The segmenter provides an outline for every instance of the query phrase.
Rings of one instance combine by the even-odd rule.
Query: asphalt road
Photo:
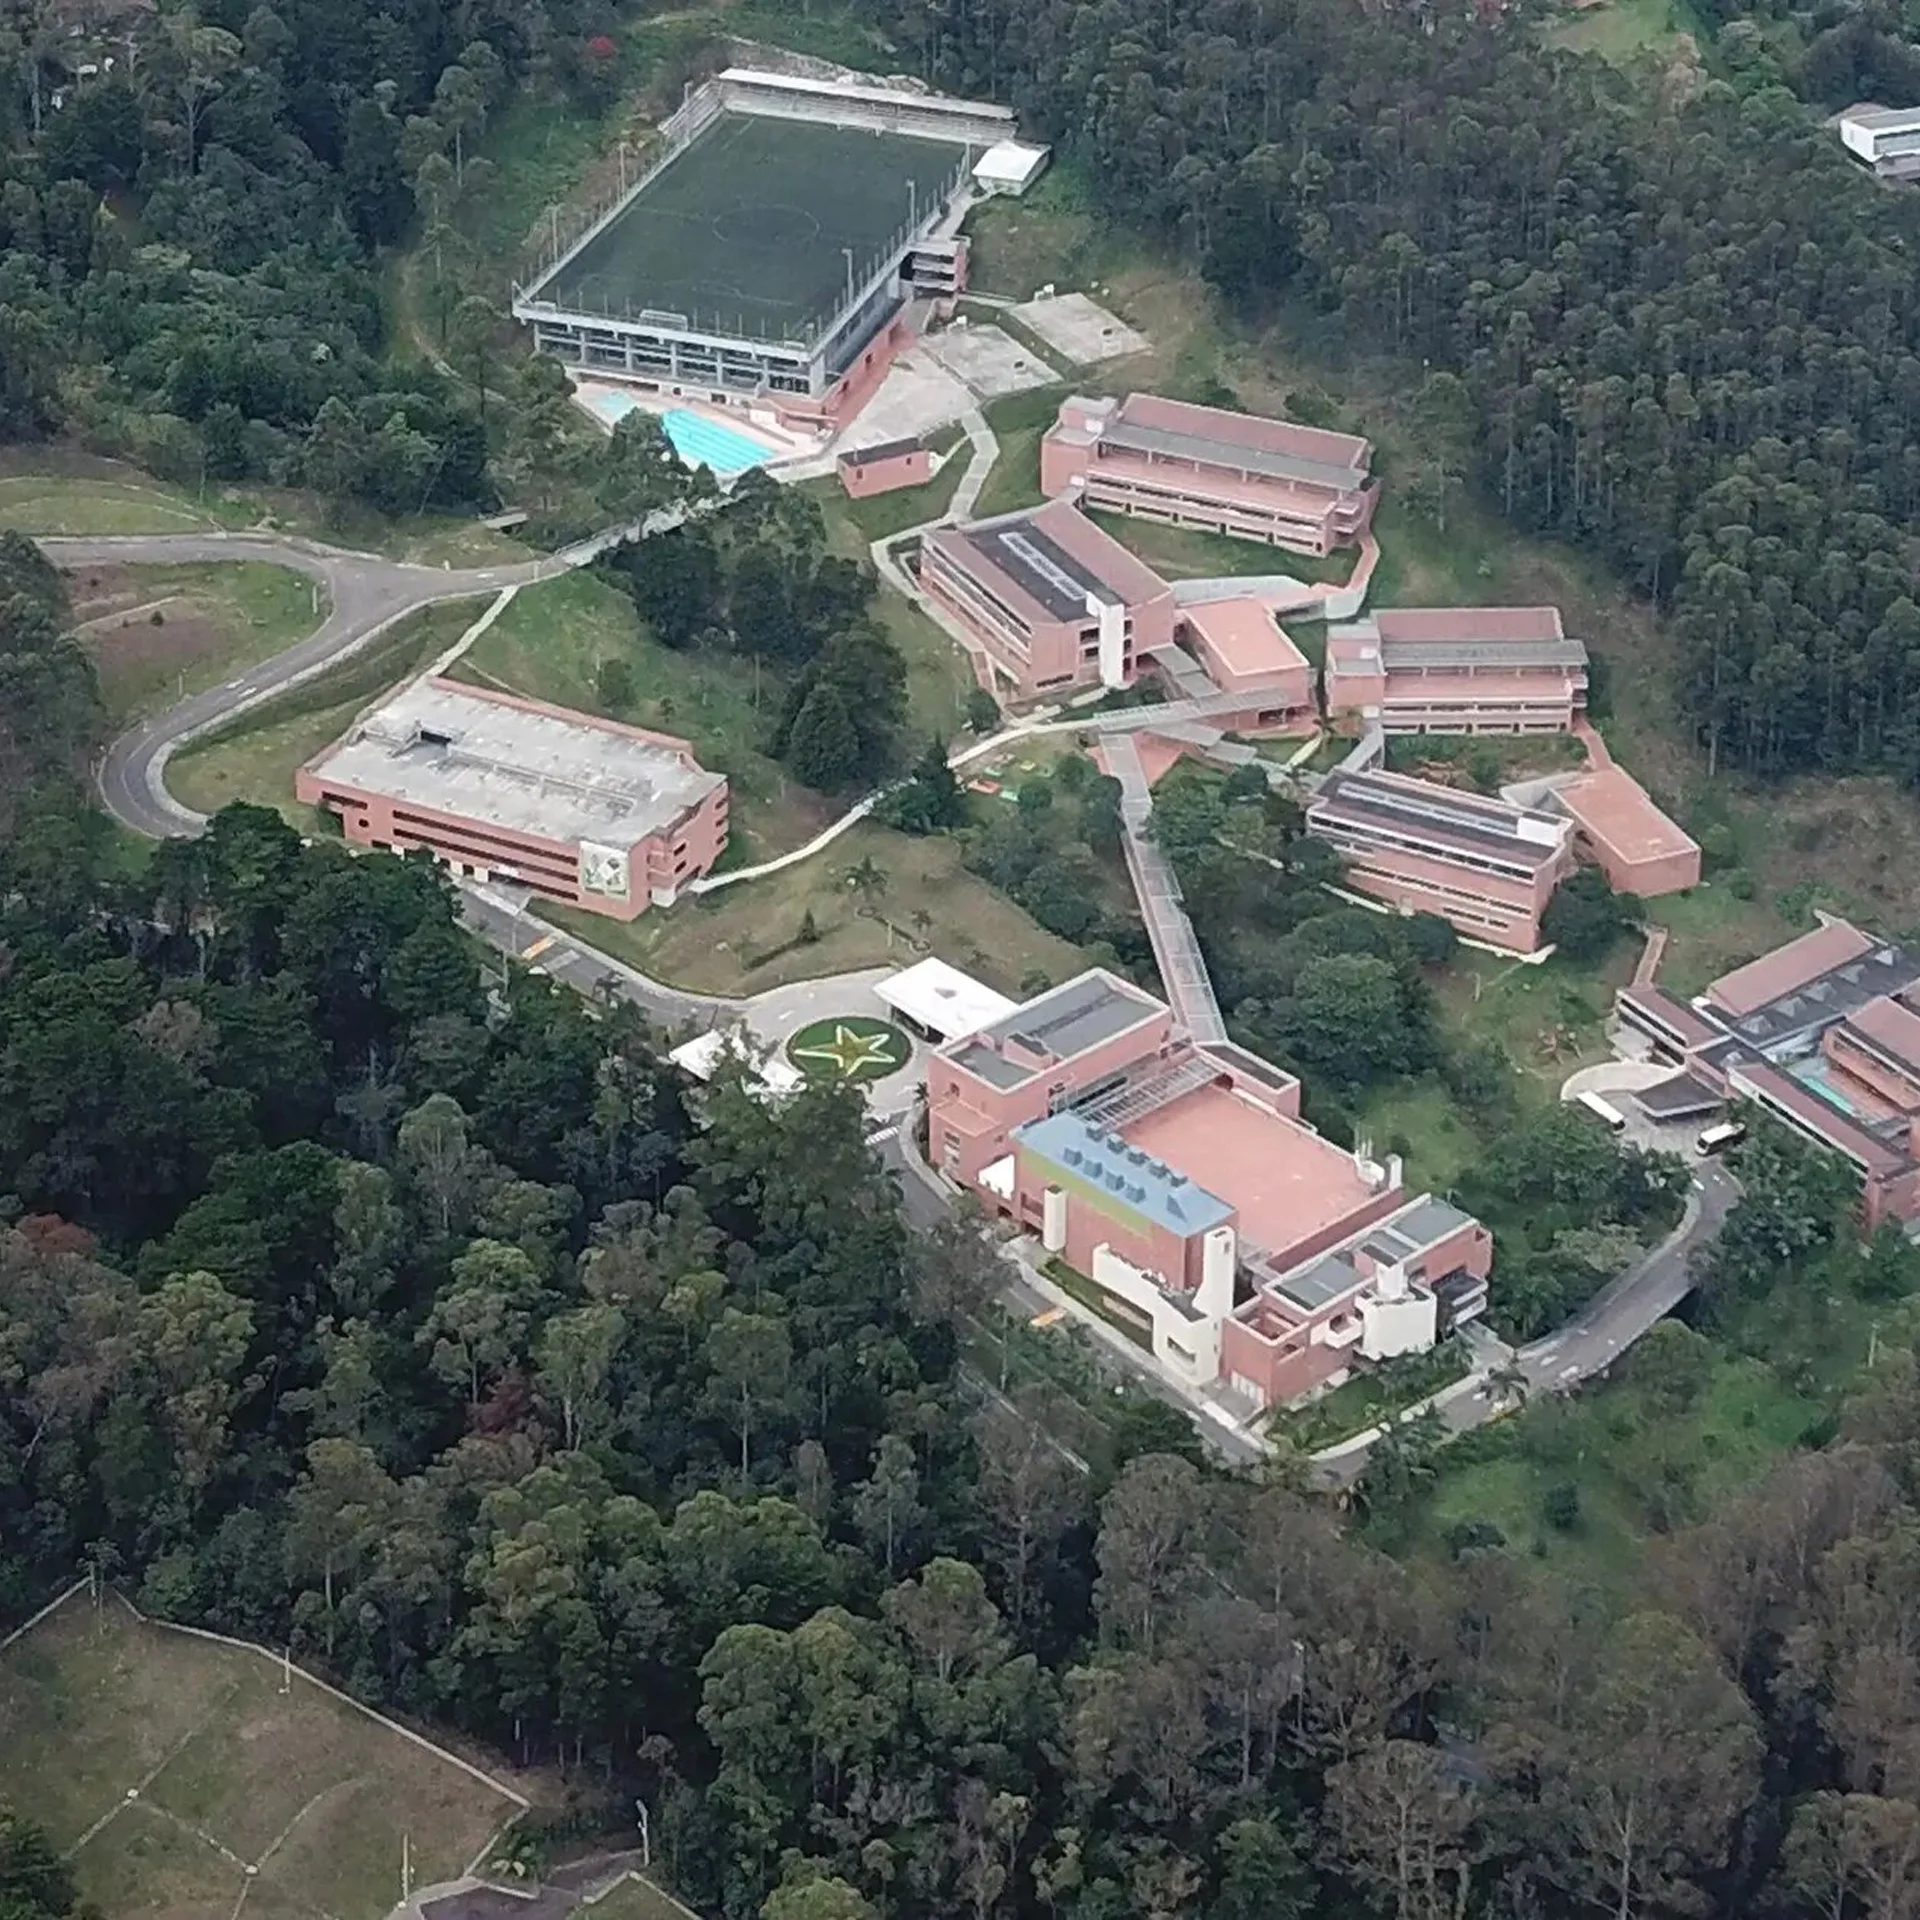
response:
[[[109,813],[130,829],[153,838],[189,836],[203,828],[204,818],[171,798],[164,785],[165,762],[185,742],[350,655],[406,615],[429,605],[494,594],[507,585],[532,582],[568,562],[551,560],[476,569],[441,569],[403,563],[281,536],[236,534],[45,538],[37,542],[58,567],[73,569],[94,565],[160,565],[251,561],[280,566],[316,581],[328,600],[327,616],[312,634],[233,680],[188,698],[112,741],[98,771],[99,788]]]
[[[1572,1391],[1586,1380],[1603,1375],[1651,1327],[1677,1307],[1691,1287],[1690,1265],[1696,1253],[1716,1236],[1739,1195],[1739,1185],[1721,1163],[1709,1159],[1699,1164],[1682,1220],[1671,1234],[1604,1289],[1561,1329],[1513,1353],[1511,1362],[1524,1378],[1529,1397]],[[1476,1374],[1437,1395],[1432,1408],[1450,1434],[1465,1433],[1486,1424],[1517,1405]],[[1315,1476],[1328,1486],[1349,1485],[1360,1473],[1374,1441],[1369,1437],[1317,1456]]]

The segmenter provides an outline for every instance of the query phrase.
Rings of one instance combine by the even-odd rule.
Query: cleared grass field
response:
[[[110,1920],[199,1920],[212,1915],[274,1920],[380,1920],[398,1899],[403,1844],[411,1849],[416,1887],[461,1873],[517,1809],[513,1797],[294,1672],[284,1692],[280,1665],[259,1650],[220,1645],[143,1621],[115,1597],[96,1609],[77,1594],[0,1653],[0,1796],[42,1824],[74,1864],[83,1894]]]
[[[246,563],[172,568],[89,568],[72,575],[73,611],[98,672],[109,715],[117,726],[176,703],[280,652],[312,631],[325,616],[326,604],[308,580],[279,567]]]
[[[275,808],[303,833],[314,826],[314,811],[296,804],[293,792],[294,773],[303,762],[340,735],[362,707],[412,673],[457,637],[474,617],[471,603],[429,608],[408,619],[361,654],[239,717],[227,726],[188,745],[168,762],[164,779],[170,792],[185,804],[209,815],[234,800]]]
[[[542,904],[536,911],[650,975],[690,990],[744,996],[792,982],[872,966],[903,966],[921,956],[915,940],[1006,993],[1017,994],[1030,969],[1058,983],[1087,964],[1079,949],[1044,931],[1025,911],[962,867],[958,845],[948,836],[913,838],[862,822],[817,855],[782,871],[646,913],[629,924]],[[876,916],[863,915],[847,875],[866,858],[887,876]],[[810,914],[815,938],[801,938]]]

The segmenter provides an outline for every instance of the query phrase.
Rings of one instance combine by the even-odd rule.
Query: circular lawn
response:
[[[788,1039],[785,1051],[790,1062],[810,1079],[844,1084],[877,1080],[903,1068],[911,1058],[911,1042],[901,1029],[881,1019],[859,1015],[825,1017],[805,1025]]]

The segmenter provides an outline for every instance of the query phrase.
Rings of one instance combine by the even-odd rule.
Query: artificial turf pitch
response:
[[[810,322],[825,319],[844,300],[850,247],[856,276],[871,272],[877,254],[917,211],[929,211],[968,157],[960,143],[804,121],[725,112],[705,129],[654,178],[615,220],[537,290],[540,298],[579,312],[637,316],[642,309],[676,314],[712,331],[775,339],[798,337]]]

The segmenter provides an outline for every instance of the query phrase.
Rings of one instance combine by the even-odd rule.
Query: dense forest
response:
[[[591,97],[600,80],[586,47],[605,10],[589,0],[503,0],[503,4],[386,6],[375,0],[212,0],[159,12],[137,0],[39,0],[7,11],[0,42],[0,440],[33,440],[64,432],[103,452],[127,454],[172,479],[300,482],[392,512],[491,504],[488,431],[476,396],[414,355],[396,354],[380,279],[380,251],[412,233],[421,217],[441,218],[462,193],[484,193],[484,166],[467,166],[467,150],[510,87],[527,81]],[[509,459],[531,468],[553,415],[538,377],[501,440]],[[486,307],[451,328],[483,345],[498,317]],[[76,46],[96,73],[74,85]]]
[[[202,840],[166,846],[140,881],[6,860],[0,899],[0,1604],[16,1616],[77,1564],[100,1566],[155,1612],[285,1644],[368,1699],[474,1734],[569,1780],[588,1829],[645,1795],[659,1857],[691,1899],[731,1920],[1307,1915],[1908,1915],[1920,1899],[1912,1562],[1920,1532],[1912,1273],[1852,1257],[1845,1179],[1763,1135],[1758,1202],[1708,1281],[1708,1311],[1765,1286],[1852,1284],[1887,1302],[1881,1357],[1829,1443],[1711,1516],[1688,1493],[1697,1459],[1657,1458],[1644,1494],[1661,1546],[1634,1594],[1598,1599],[1538,1576],[1496,1527],[1462,1526],[1442,1559],[1383,1552],[1424,1495],[1431,1439],[1417,1423],[1375,1451],[1351,1522],[1277,1472],[1237,1478],[1209,1469],[1178,1420],[1144,1418],[1090,1478],[1014,1403],[967,1389],[958,1343],[993,1285],[994,1262],[964,1222],[912,1239],[850,1095],[813,1089],[772,1111],[728,1086],[689,1102],[630,1009],[592,1007],[528,973],[487,980],[432,866],[302,844],[274,815],[232,807]],[[29,1827],[0,1812],[0,1890],[33,1919],[65,1912],[71,1885]],[[1671,1325],[1630,1363],[1650,1402],[1684,1409],[1702,1392],[1707,1341]],[[1533,1143],[1539,1204],[1573,1215],[1590,1203],[1574,1135]]]
[[[1775,45],[1747,18],[1718,42],[1716,75],[1635,73],[1543,46],[1531,7],[1363,8],[1338,0],[1105,0],[936,0],[930,5],[870,0],[867,10],[941,83],[1010,99],[1078,165],[1107,214],[1191,255],[1221,294],[1256,314],[1291,299],[1406,361],[1437,464],[1473,478],[1514,521],[1601,552],[1633,587],[1671,608],[1685,649],[1687,716],[1717,760],[1752,770],[1883,768],[1920,781],[1920,610],[1913,587],[1920,476],[1920,302],[1915,299],[1920,202],[1869,185],[1793,92]],[[1871,9],[1847,10],[1833,30],[1856,41],[1890,24]],[[1881,84],[1848,74],[1811,92]]]

